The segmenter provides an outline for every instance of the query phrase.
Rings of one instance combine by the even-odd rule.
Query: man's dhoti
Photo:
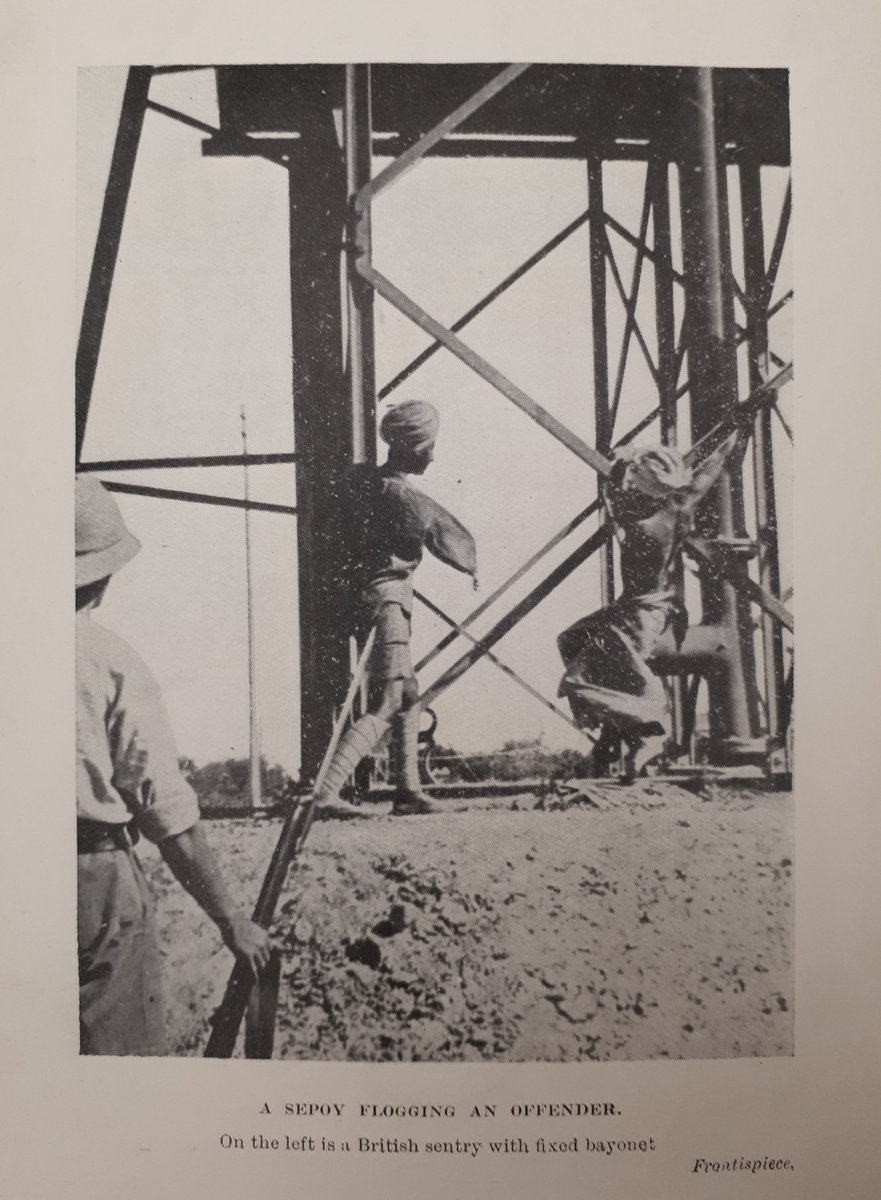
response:
[[[603,724],[624,731],[637,727],[660,727],[654,732],[668,732],[669,722],[666,695],[662,684],[646,663],[671,621],[675,606],[675,595],[671,590],[634,597],[624,597],[578,621],[559,636],[558,646],[566,668],[558,694],[568,699],[575,719],[582,727]]]

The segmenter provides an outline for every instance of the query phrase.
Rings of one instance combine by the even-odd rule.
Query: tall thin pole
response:
[[[244,497],[246,506],[244,510],[245,535],[248,648],[250,735],[249,790],[251,809],[262,807],[261,752],[260,728],[256,697],[255,631],[254,624],[251,530],[251,512],[249,506],[249,474],[247,460],[247,435],[245,411],[242,405],[241,412],[242,436],[244,463]]]

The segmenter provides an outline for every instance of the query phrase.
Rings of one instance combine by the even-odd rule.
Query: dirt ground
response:
[[[449,800],[442,815],[393,819],[383,814],[358,822],[316,822],[282,896],[275,931],[284,956],[274,1056],[325,1060],[631,1060],[790,1055],[793,1051],[792,795],[726,787],[701,796],[671,785],[646,782],[633,786],[586,784],[582,796],[536,808],[534,795],[470,804]],[[152,853],[144,862],[158,901],[163,938],[169,1051],[181,1055],[200,1055],[232,962],[212,927]],[[229,885],[251,907],[277,836],[279,821],[226,820],[205,822]]]

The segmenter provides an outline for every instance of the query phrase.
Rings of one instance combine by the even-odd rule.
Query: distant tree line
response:
[[[432,749],[431,763],[436,772],[438,782],[483,782],[488,781],[515,782],[521,780],[560,780],[591,776],[591,755],[575,749],[551,750],[540,738],[506,741],[500,748],[486,753],[463,754],[452,748],[436,744]],[[179,759],[181,771],[196,793],[201,807],[219,809],[240,809],[249,806],[249,760],[232,758],[199,766],[189,757]],[[264,757],[261,761],[261,780],[264,803],[269,806],[281,803],[299,785],[280,764],[269,764]]]
[[[590,751],[583,752],[573,748],[553,750],[545,745],[540,737],[532,739],[506,741],[499,749],[484,753],[461,754],[454,749],[437,745],[432,752],[432,765],[440,771],[447,782],[481,782],[492,780],[503,782],[514,782],[522,780],[557,780],[588,777],[592,774],[592,760]]]
[[[178,760],[181,772],[193,788],[202,807],[235,809],[249,806],[250,801],[249,790],[250,767],[248,759],[227,759],[198,767],[192,759],[184,757]],[[266,759],[261,758],[261,781],[264,803],[271,806],[280,802],[289,794],[296,781],[278,764],[269,764]]]

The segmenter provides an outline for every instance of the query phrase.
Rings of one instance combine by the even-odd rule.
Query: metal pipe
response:
[[[687,309],[692,428],[692,440],[696,442],[731,411],[737,400],[737,369],[733,323],[733,299],[726,285],[726,263],[723,241],[728,242],[722,191],[726,181],[717,151],[713,71],[707,67],[685,71],[683,160],[680,164],[680,192]],[[703,620],[728,626],[732,632],[730,669],[710,681],[710,737],[717,742],[730,738],[744,741],[752,738],[755,724],[754,679],[746,674],[752,651],[742,624],[746,610],[731,585],[705,573],[702,580]],[[732,471],[726,469],[698,513],[698,533],[707,539],[730,538],[735,534],[736,508]]]
[[[81,322],[75,369],[75,442],[76,462],[80,460],[116,264],[118,260],[124,220],[147,103],[152,71],[152,67],[138,66],[129,69],[105,194]]]
[[[767,303],[767,278],[764,262],[764,231],[760,165],[754,162],[743,162],[739,170],[743,227],[743,243],[750,387],[759,387],[767,378],[769,366]],[[757,566],[760,586],[775,596],[780,594],[779,557],[771,425],[772,415],[770,406],[762,406],[756,413],[753,429],[753,462],[754,492],[758,554]],[[779,624],[764,612],[761,623],[766,707],[769,738],[778,739],[782,730],[782,704],[784,677],[782,634]]]
[[[370,206],[359,209],[355,206],[355,195],[370,180],[372,172],[371,147],[372,133],[370,65],[349,65],[345,69],[344,147],[349,218],[349,236],[347,240],[347,293],[348,341],[347,368],[351,405],[352,463],[376,462],[376,398],[373,290],[354,269],[357,259],[363,256],[369,263],[372,251]]]

